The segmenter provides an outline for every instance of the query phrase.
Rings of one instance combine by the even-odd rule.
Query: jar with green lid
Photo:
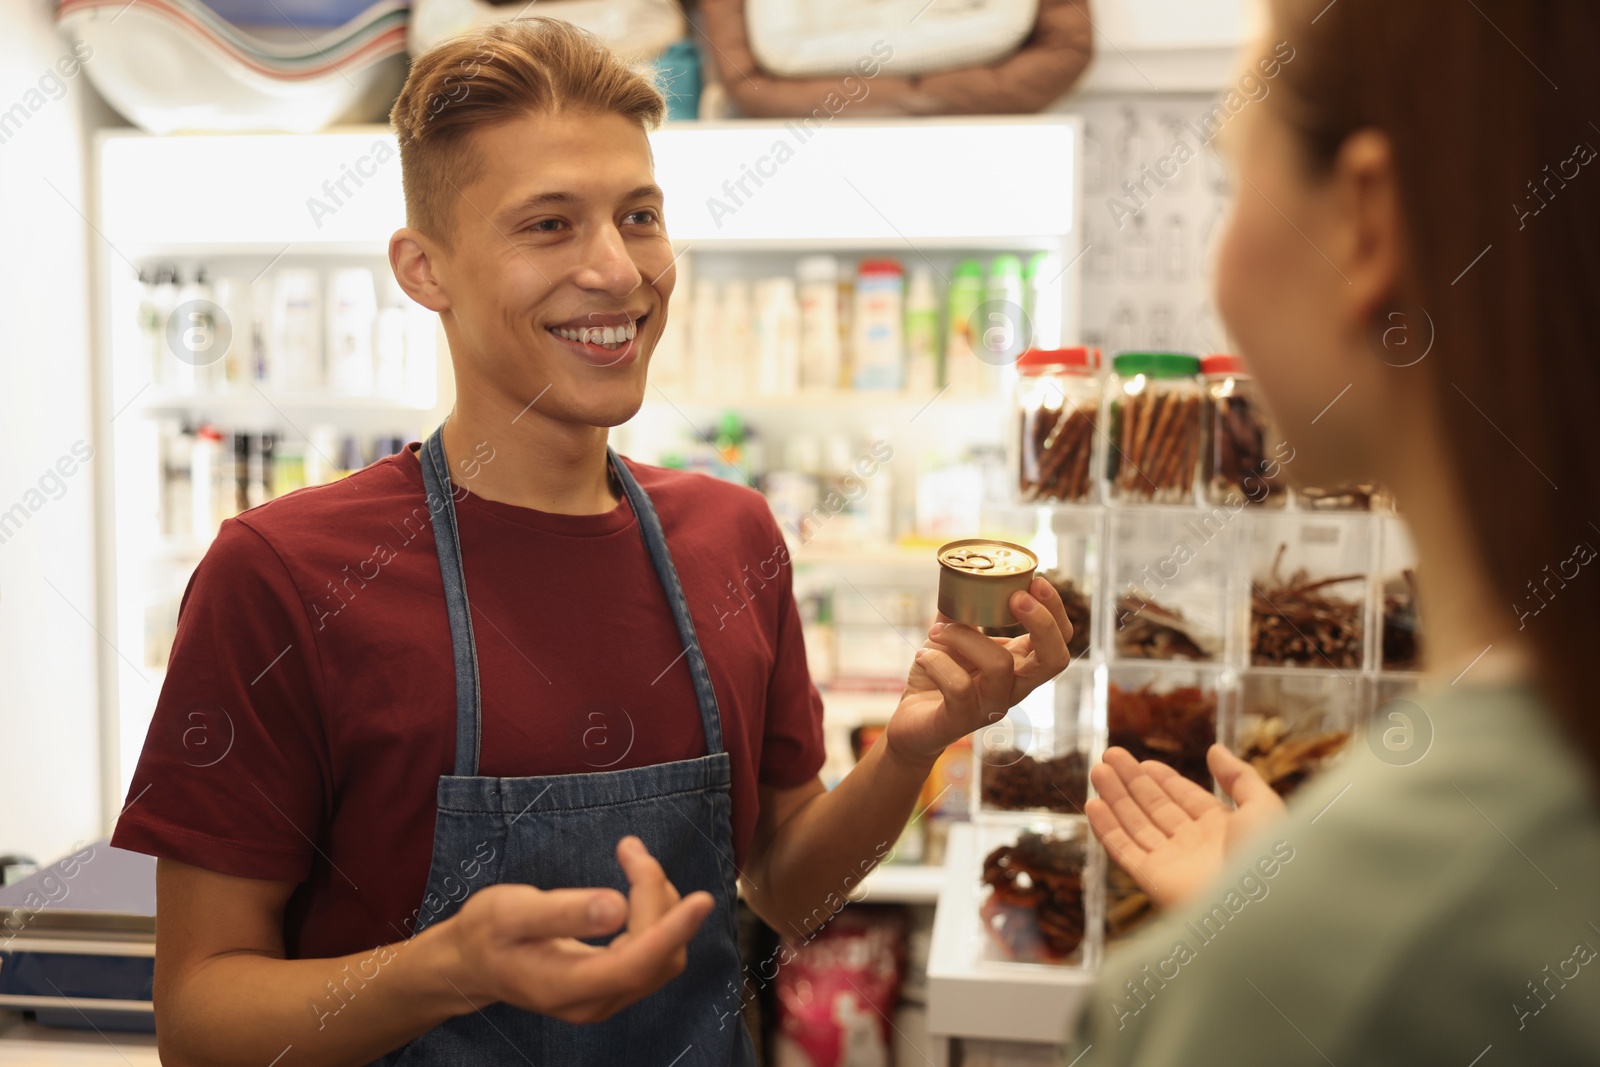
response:
[[[1022,502],[1089,503],[1094,492],[1092,458],[1100,411],[1100,349],[1078,347],[1052,350],[1030,349],[1018,359],[1014,403],[1015,482]]]
[[[1200,452],[1202,389],[1198,376],[1200,362],[1194,355],[1162,352],[1123,352],[1114,357],[1111,377],[1107,384],[1107,492],[1111,499],[1125,502],[1179,504],[1192,502]]]
[[[1205,500],[1216,505],[1283,507],[1287,497],[1283,462],[1294,454],[1279,435],[1253,379],[1238,356],[1213,353],[1200,359],[1204,384],[1202,481]]]

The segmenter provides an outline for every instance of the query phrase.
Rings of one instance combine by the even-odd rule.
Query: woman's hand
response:
[[[1089,774],[1099,796],[1088,800],[1084,811],[1110,856],[1132,875],[1142,889],[1163,908],[1182,903],[1216,876],[1227,855],[1239,841],[1281,816],[1285,804],[1253,767],[1217,743],[1208,750],[1207,763],[1214,777],[1238,807],[1230,810],[1213,794],[1157,760],[1136,761],[1126,749],[1112,746]]]
[[[999,720],[1028,694],[1066,668],[1070,659],[1067,648],[1073,629],[1058,593],[1048,580],[1036,576],[1028,592],[1014,592],[1008,605],[1027,633],[1012,639],[988,637],[972,626],[939,616],[913,663],[903,694],[884,736],[890,752],[915,763],[931,765],[945,747],[977,729]]]

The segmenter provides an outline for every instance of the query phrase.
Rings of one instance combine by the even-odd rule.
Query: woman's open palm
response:
[[[1138,762],[1125,748],[1111,747],[1090,774],[1099,795],[1086,803],[1085,813],[1111,857],[1133,876],[1143,890],[1159,904],[1167,908],[1185,901],[1216,876],[1233,845],[1282,815],[1284,803],[1253,768],[1220,745],[1213,745],[1207,753],[1208,768],[1238,807],[1229,810],[1215,795],[1154,759]]]

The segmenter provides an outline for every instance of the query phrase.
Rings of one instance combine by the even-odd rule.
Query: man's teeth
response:
[[[563,338],[613,349],[634,339],[636,335],[636,323],[631,320],[624,325],[615,327],[589,327],[578,329],[552,328],[552,332]]]

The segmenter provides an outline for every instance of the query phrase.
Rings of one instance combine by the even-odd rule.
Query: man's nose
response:
[[[603,291],[618,297],[626,296],[641,285],[642,276],[631,255],[623,236],[614,225],[607,225],[597,230],[585,251],[584,261],[574,281],[584,289]]]

